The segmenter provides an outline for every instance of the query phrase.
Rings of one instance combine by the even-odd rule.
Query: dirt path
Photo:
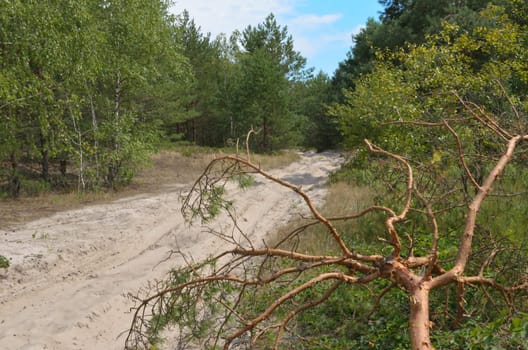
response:
[[[129,312],[130,302],[124,295],[135,292],[151,280],[162,277],[169,268],[183,262],[176,257],[161,263],[171,249],[178,248],[199,260],[226,248],[223,241],[205,232],[204,227],[186,225],[180,213],[180,195],[189,185],[170,185],[163,194],[148,194],[122,199],[108,204],[91,206],[76,210],[63,212],[4,231],[0,230],[1,254],[11,259],[11,267],[6,271],[0,271],[0,350],[51,349],[56,350],[123,349],[124,333],[132,320]],[[236,199],[237,210],[245,229],[257,243],[275,228],[288,221],[291,215],[301,210],[300,199],[293,193],[258,178],[257,183],[248,189],[232,191],[229,195]],[[323,186],[329,172],[337,168],[341,161],[337,154],[302,154],[301,160],[271,173],[303,187],[320,204],[325,194]],[[225,225],[222,221],[212,225]]]

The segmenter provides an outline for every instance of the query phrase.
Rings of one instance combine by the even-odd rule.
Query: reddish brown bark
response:
[[[429,318],[429,289],[424,285],[417,287],[410,291],[410,311],[409,328],[411,344],[411,348],[414,350],[426,350],[433,349],[430,338],[430,329],[431,324]]]

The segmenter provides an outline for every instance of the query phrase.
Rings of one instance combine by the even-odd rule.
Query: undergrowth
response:
[[[286,347],[296,349],[409,349],[408,326],[409,303],[406,291],[391,287],[388,280],[379,280],[364,287],[342,284],[326,302],[297,316],[291,327]],[[431,319],[434,324],[432,334],[435,346],[440,349],[461,349],[486,350],[491,349],[528,350],[528,294],[523,292],[514,300],[515,306],[513,313],[507,313],[508,305],[499,291],[488,287],[468,287],[465,294],[465,314],[459,326],[453,323],[456,307],[456,285],[434,291],[431,295]],[[507,285],[510,280],[522,280],[522,273],[528,279],[528,270],[521,268],[528,266],[528,235],[526,231],[528,175],[513,163],[502,176],[492,196],[483,204],[478,220],[474,247],[467,273],[475,275],[494,249],[494,258],[487,265],[485,275]],[[382,204],[398,208],[404,176],[396,172],[392,174],[385,161],[374,161],[368,165],[357,158],[332,175],[328,194],[322,212],[331,217],[355,213],[373,204]],[[359,220],[335,222],[336,226],[350,247],[356,252],[366,254],[382,251],[385,246],[379,239],[385,237],[384,214],[368,214]],[[466,208],[464,200],[460,197],[462,205],[438,214],[442,237],[439,247],[439,255],[446,266],[455,254]],[[338,248],[325,229],[316,225],[299,234],[290,247],[300,252],[326,254],[338,253]],[[398,226],[402,236],[412,237],[414,244],[412,248],[417,256],[427,255],[431,242],[431,234],[427,223],[419,214],[411,213],[408,220]],[[275,241],[279,242],[285,235],[303,222],[295,222],[283,229]],[[402,243],[405,255],[410,251],[409,240]],[[263,302],[272,300],[259,295],[259,300]],[[314,289],[313,299],[318,298],[317,289]],[[392,193],[387,186],[394,186]],[[450,205],[447,200],[442,206]]]
[[[2,215],[0,222],[0,228],[42,217],[63,210],[73,209],[83,205],[101,203],[142,193],[154,193],[166,190],[166,185],[177,184],[186,184],[195,181],[214,157],[227,154],[233,154],[236,150],[232,148],[216,149],[191,145],[178,145],[168,144],[151,156],[149,161],[144,164],[127,186],[119,186],[112,189],[100,187],[85,191],[79,190],[79,178],[71,173],[62,176],[58,169],[50,168],[50,180],[45,180],[38,176],[38,167],[19,173],[21,180],[20,193],[14,199],[9,192],[7,167],[0,169],[0,211]],[[282,151],[271,154],[251,154],[252,160],[266,169],[278,168],[289,164],[301,158],[298,153],[289,151]],[[249,177],[244,176],[239,179],[242,186],[250,186],[254,181]]]

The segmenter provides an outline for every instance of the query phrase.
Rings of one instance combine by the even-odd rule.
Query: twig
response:
[[[371,152],[387,156],[396,160],[403,164],[407,169],[407,184],[405,198],[406,196],[404,207],[399,215],[389,217],[386,221],[386,226],[391,238],[391,242],[394,248],[392,255],[392,259],[396,260],[400,258],[401,244],[398,234],[393,224],[404,220],[410,208],[412,195],[412,191],[414,184],[413,171],[408,161],[402,157],[384,150],[367,140],[364,140]]]

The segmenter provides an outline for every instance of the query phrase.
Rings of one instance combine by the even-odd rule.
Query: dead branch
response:
[[[364,140],[371,152],[384,155],[394,159],[402,163],[407,169],[407,185],[405,197],[406,197],[404,207],[399,215],[389,217],[386,221],[386,225],[391,238],[391,242],[394,248],[392,255],[392,258],[396,260],[400,258],[401,244],[398,234],[393,224],[404,220],[410,208],[412,193],[412,189],[414,185],[413,170],[409,163],[402,157],[386,151],[366,140]]]
[[[247,156],[246,160],[249,162],[251,162],[250,155],[249,140],[251,135],[253,134],[257,135],[260,131],[255,131],[252,126],[250,130],[247,134],[246,137],[246,156]]]
[[[227,338],[223,348],[227,350],[234,339],[238,338],[245,333],[255,328],[255,326],[268,317],[281,305],[288,300],[299,294],[305,290],[312,287],[318,283],[329,279],[336,280],[341,280],[350,283],[356,283],[359,279],[337,272],[331,273],[323,273],[314,278],[291,290],[282,296],[273,303],[262,313],[254,319],[248,322],[246,326],[240,329],[228,337]]]
[[[382,125],[407,125],[416,126],[437,127],[442,127],[444,126],[444,122],[428,122],[424,121],[408,120],[398,120],[396,121],[391,121],[382,123]],[[468,118],[446,118],[447,121],[457,123],[462,123],[470,119]]]
[[[455,91],[452,92],[459,101],[470,114],[480,123],[488,128],[503,139],[505,142],[513,138],[513,135],[512,135],[500,127],[498,123],[483,110],[483,108],[475,103],[463,100]],[[474,110],[475,108],[479,113]]]
[[[346,245],[342,239],[340,234],[331,222],[316,209],[310,197],[300,187],[274,176],[263,170],[254,164],[243,159],[232,156],[223,156],[212,161],[204,172],[194,184],[188,196],[183,203],[182,210],[183,215],[187,218],[193,218],[198,216],[205,220],[212,219],[211,212],[215,212],[215,207],[227,208],[229,204],[222,201],[219,195],[223,193],[223,189],[228,179],[234,175],[251,173],[258,174],[271,181],[281,186],[288,188],[301,196],[315,219],[325,226],[343,252],[346,257],[358,258]],[[219,171],[214,171],[217,163],[220,167]]]
[[[386,294],[395,287],[397,286],[397,282],[391,282],[391,284],[382,290],[374,299],[374,304],[372,308],[366,316],[365,318],[368,319],[375,313],[378,308],[381,302],[381,301]]]
[[[465,310],[464,309],[465,300],[464,297],[465,289],[465,285],[462,281],[458,281],[457,286],[457,293],[456,298],[457,310],[453,326],[456,330],[460,327],[462,318],[464,317]]]
[[[389,207],[374,205],[358,213],[336,217],[326,217],[320,213],[307,193],[300,187],[272,175],[251,162],[248,143],[253,130],[248,133],[246,140],[246,160],[238,156],[223,156],[213,160],[193,185],[182,206],[182,212],[189,220],[198,217],[206,221],[212,219],[221,209],[226,210],[233,224],[231,231],[209,230],[214,234],[231,243],[234,247],[207,261],[199,264],[189,263],[188,267],[173,272],[173,279],[154,285],[154,293],[143,298],[135,297],[136,305],[132,324],[126,341],[127,347],[134,348],[139,345],[148,348],[152,331],[165,325],[156,316],[165,313],[172,315],[177,308],[185,320],[187,310],[193,317],[213,320],[217,332],[212,336],[215,346],[223,339],[225,350],[249,333],[253,345],[267,332],[275,331],[274,349],[278,346],[287,326],[295,316],[326,301],[339,286],[345,284],[364,285],[380,278],[391,280],[391,285],[380,293],[377,303],[393,287],[404,287],[410,297],[412,349],[422,349],[419,344],[429,344],[429,291],[453,283],[457,283],[457,312],[454,323],[459,325],[464,314],[464,293],[467,285],[478,285],[490,287],[500,292],[510,306],[514,292],[528,290],[528,279],[507,288],[483,274],[498,252],[494,250],[482,264],[477,276],[464,276],[470,257],[478,212],[483,202],[491,192],[494,184],[512,158],[516,147],[522,142],[528,141],[528,135],[511,136],[480,108],[459,99],[477,121],[508,142],[506,148],[481,185],[474,179],[466,163],[460,137],[446,120],[439,123],[416,123],[422,126],[444,127],[456,140],[460,166],[478,190],[469,206],[454,265],[450,270],[444,269],[438,255],[438,248],[441,238],[437,215],[447,209],[433,210],[434,200],[442,200],[455,191],[447,189],[445,194],[422,192],[417,183],[421,177],[415,178],[411,161],[381,148],[366,140],[367,147],[373,153],[394,159],[406,169],[403,175],[397,174],[397,182],[406,176],[406,188],[403,197],[403,207],[399,213]],[[234,177],[243,174],[258,175],[292,191],[302,198],[310,213],[310,221],[293,229],[273,247],[255,244],[237,223],[237,218],[230,202],[222,198],[228,181]],[[336,222],[357,219],[373,212],[385,213],[385,227],[393,252],[388,256],[377,254],[363,255],[349,248],[335,226]],[[409,238],[411,246],[408,258],[402,257],[400,235],[396,229],[396,224],[404,222],[411,210],[422,214],[427,220],[432,240],[427,256],[414,256],[414,237]],[[286,242],[308,228],[320,224],[341,249],[336,255],[298,253],[293,249],[280,249]],[[245,301],[246,294],[255,289],[271,283],[287,287],[275,300],[250,317],[239,312]],[[297,306],[295,300],[305,292],[322,283],[333,283],[317,298]],[[213,317],[212,307],[205,305],[208,299],[223,307],[224,313]],[[275,320],[277,309],[286,309],[286,316]],[[422,204],[420,209],[412,208],[413,198]],[[421,267],[424,271],[423,276],[416,272]],[[225,292],[222,286],[229,286]]]
[[[297,315],[308,309],[310,309],[326,301],[333,293],[344,281],[342,280],[337,280],[331,287],[327,289],[323,295],[318,299],[309,302],[304,304],[296,309],[290,312],[282,321],[279,325],[279,330],[276,336],[274,346],[274,350],[278,349],[278,345],[287,324]]]
[[[445,126],[453,136],[456,140],[458,153],[458,157],[461,163],[463,169],[467,176],[473,184],[478,191],[482,188],[480,186],[471,173],[465,161],[465,157],[462,146],[462,142],[461,142],[460,138],[454,129],[445,121],[444,122]]]
[[[482,203],[492,189],[495,180],[500,176],[511,159],[516,146],[522,141],[528,140],[528,135],[523,136],[519,135],[509,140],[505,151],[488,175],[469,206],[466,218],[464,231],[460,240],[459,248],[457,253],[455,265],[446,273],[433,279],[430,287],[435,288],[444,285],[458,278],[462,275],[466,266],[471,249],[478,211]]]
[[[429,255],[429,262],[423,276],[423,279],[426,280],[430,279],[433,269],[437,262],[438,254],[438,245],[440,237],[438,229],[438,223],[430,202],[426,200],[422,194],[417,190],[415,185],[414,192],[418,198],[426,208],[427,217],[431,226],[433,238]]]
[[[333,221],[345,221],[355,219],[357,219],[364,216],[369,213],[376,211],[379,211],[384,212],[391,216],[397,216],[395,212],[391,209],[386,207],[380,206],[372,206],[358,213],[343,216],[335,217],[329,217],[328,220]]]

